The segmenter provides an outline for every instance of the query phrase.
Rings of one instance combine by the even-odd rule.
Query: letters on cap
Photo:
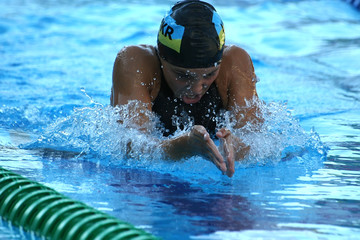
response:
[[[159,41],[164,45],[174,50],[179,53],[180,53],[181,42],[185,29],[186,28],[182,26],[175,23],[177,22],[170,16],[171,12],[169,15],[165,17],[161,24],[158,36]]]

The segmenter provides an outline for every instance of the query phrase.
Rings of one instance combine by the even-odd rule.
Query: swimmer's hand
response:
[[[234,154],[234,147],[233,142],[232,135],[230,131],[224,128],[221,128],[216,134],[216,135],[220,140],[220,150],[223,152],[226,159],[226,164],[227,170],[226,172],[227,176],[232,177],[235,171],[234,163],[235,159]]]
[[[238,161],[242,160],[249,151],[250,147],[245,145],[240,139],[232,134],[230,130],[223,128],[216,133],[216,135],[220,140],[220,149],[224,154],[226,160],[226,164],[227,170],[226,172],[227,176],[232,177],[235,171],[234,163],[236,159]]]
[[[210,137],[209,133],[207,131],[203,126],[199,125],[195,125],[192,129],[189,134],[189,146],[191,146],[192,147],[194,152],[199,154],[213,162],[217,167],[220,170],[224,173],[226,172],[226,165],[224,160],[216,145]]]
[[[167,155],[173,159],[179,159],[196,155],[200,155],[214,163],[216,167],[224,173],[226,172],[226,165],[224,160],[222,156],[217,147],[204,127],[200,125],[195,125],[190,132],[175,138],[162,143],[163,148]]]

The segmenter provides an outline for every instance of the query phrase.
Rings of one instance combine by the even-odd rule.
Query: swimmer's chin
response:
[[[185,95],[186,96],[182,96],[182,101],[187,104],[194,104],[200,101],[202,96],[200,95],[195,95],[194,97],[190,97]]]

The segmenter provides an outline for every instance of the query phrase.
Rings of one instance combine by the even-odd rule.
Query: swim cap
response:
[[[162,20],[158,34],[157,44],[160,57],[172,64],[179,67],[188,68],[204,68],[211,67],[221,62],[225,40],[225,36],[223,22],[213,6],[206,2],[193,0],[188,0],[179,2],[173,6],[169,13]]]

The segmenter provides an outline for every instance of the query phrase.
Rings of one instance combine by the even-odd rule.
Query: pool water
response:
[[[133,128],[129,128],[130,123],[118,124],[119,110],[109,106],[113,62],[117,52],[124,46],[132,44],[155,44],[157,32],[161,19],[174,1],[147,1],[145,8],[143,1],[27,1],[0,1],[0,166],[47,185],[66,195],[132,224],[164,239],[360,239],[360,12],[342,0],[282,0],[212,1],[224,21],[227,44],[236,44],[247,50],[251,56],[259,79],[257,90],[264,103],[260,103],[265,122],[261,132],[236,133],[254,146],[244,163],[237,163],[235,175],[231,179],[221,175],[211,163],[197,156],[178,162],[164,161],[156,144]],[[37,237],[0,220],[0,239],[33,239]],[[127,156],[124,149],[130,138],[134,138],[134,152]],[[126,105],[120,112],[127,114]],[[143,147],[149,151],[142,154]]]

